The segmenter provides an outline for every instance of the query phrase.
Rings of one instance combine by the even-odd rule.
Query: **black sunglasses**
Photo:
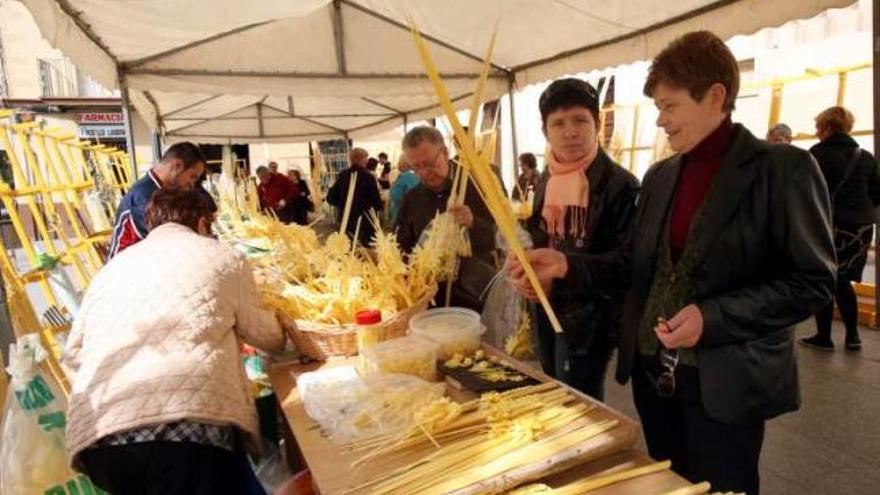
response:
[[[675,375],[675,371],[679,362],[678,350],[663,349],[660,353],[659,358],[659,369],[649,370],[646,372],[649,379],[656,389],[658,396],[665,398],[670,398],[674,395],[676,386]]]

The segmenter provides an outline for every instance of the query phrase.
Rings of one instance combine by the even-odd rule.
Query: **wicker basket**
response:
[[[312,359],[324,360],[332,356],[352,356],[358,354],[356,332],[357,326],[353,323],[342,325],[320,323],[304,320],[297,320],[293,323],[288,320],[281,323],[301,353]],[[401,337],[407,334],[409,321],[412,316],[426,309],[435,293],[431,292],[416,302],[410,307],[395,314],[381,323],[386,339]]]

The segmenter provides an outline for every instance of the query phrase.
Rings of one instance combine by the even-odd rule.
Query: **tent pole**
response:
[[[873,122],[874,150],[875,156],[880,150],[880,97],[878,97],[877,92],[880,87],[880,0],[873,0],[872,10],[873,24],[873,89],[874,93],[873,104]],[[876,328],[880,327],[880,283],[880,248],[878,240],[880,229],[880,223],[875,224],[874,249],[874,272],[875,277],[874,282],[875,288],[874,317],[873,326]]]
[[[403,126],[404,134],[406,134],[408,130],[408,117],[405,113],[403,116]]]
[[[161,160],[162,150],[161,135],[157,132],[153,132],[152,135],[153,163],[157,163]]]
[[[118,82],[120,93],[122,108],[125,120],[126,134],[126,144],[131,166],[131,177],[136,181],[138,177],[135,146],[133,130],[132,115],[128,90],[126,85],[124,73],[118,67]]]
[[[509,86],[508,96],[510,109],[511,141],[513,155],[514,181],[516,181],[520,174],[518,160],[519,153],[518,149],[516,127],[515,110],[514,87],[515,77],[513,73],[510,73],[508,78]]]

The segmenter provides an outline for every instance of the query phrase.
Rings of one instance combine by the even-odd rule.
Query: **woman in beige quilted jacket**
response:
[[[266,350],[282,348],[286,340],[273,312],[262,308],[251,269],[241,253],[211,238],[207,212],[197,193],[157,190],[145,212],[150,231],[147,238],[116,256],[94,277],[73,324],[64,359],[72,374],[72,390],[67,419],[67,447],[74,466],[85,471],[97,485],[113,494],[177,494],[254,493],[246,486],[254,481],[244,458],[244,447],[256,447],[259,438],[257,414],[239,354],[239,339]]]

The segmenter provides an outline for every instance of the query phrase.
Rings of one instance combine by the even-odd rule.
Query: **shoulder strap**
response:
[[[849,179],[861,158],[862,156],[862,149],[857,147],[850,158],[844,170],[844,172],[831,195],[832,203],[842,187]]]

